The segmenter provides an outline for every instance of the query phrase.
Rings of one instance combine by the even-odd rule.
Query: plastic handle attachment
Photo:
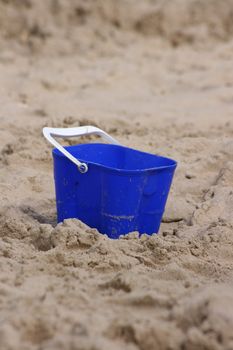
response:
[[[80,126],[82,127],[68,128],[56,128],[44,127],[43,130],[43,134],[46,139],[72,162],[77,165],[78,169],[81,173],[86,173],[88,170],[88,165],[79,161],[51,136],[63,137],[61,138],[80,136],[89,135],[93,134],[101,136],[109,142],[113,144],[118,144],[119,146],[119,142],[102,130],[96,127],[92,126]]]

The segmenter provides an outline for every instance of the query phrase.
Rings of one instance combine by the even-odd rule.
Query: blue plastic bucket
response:
[[[75,158],[87,165],[88,171],[82,173],[74,163],[62,152],[57,149],[53,149],[54,175],[56,195],[57,215],[58,222],[71,218],[77,218],[93,228],[97,228],[99,232],[106,234],[111,238],[115,238],[133,231],[137,231],[141,234],[145,233],[149,234],[158,233],[177,162],[171,159],[143,152],[115,144],[91,143],[65,147],[65,150]]]

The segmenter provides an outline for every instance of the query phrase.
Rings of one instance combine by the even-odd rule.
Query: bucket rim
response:
[[[69,150],[75,147],[84,146],[90,146],[102,145],[116,148],[120,148],[129,149],[138,152],[142,154],[148,155],[163,159],[171,162],[171,164],[166,165],[147,168],[139,169],[124,169],[120,168],[112,167],[96,162],[92,161],[88,161],[84,159],[79,158],[80,161],[85,163],[100,167],[105,170],[114,171],[126,174],[131,173],[129,174],[138,173],[143,173],[149,171],[157,171],[169,169],[175,169],[177,166],[177,161],[171,158],[162,156],[155,154],[143,151],[129,147],[121,145],[112,144],[96,143],[90,143],[86,144],[82,143],[80,144],[72,145],[63,147],[68,150]],[[57,148],[53,148],[52,153],[54,155],[57,157],[63,158],[67,158],[65,155],[60,152]]]

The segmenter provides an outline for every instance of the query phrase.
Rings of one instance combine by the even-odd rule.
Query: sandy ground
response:
[[[1,165],[0,178],[1,201],[0,206],[0,350],[50,349],[95,350],[124,349],[129,350],[180,349],[233,350],[233,111],[233,1],[209,0],[138,1],[120,0],[72,1],[0,0],[0,161]],[[111,240],[76,220],[69,220],[56,226],[56,220],[51,149],[40,133],[43,126],[75,126],[92,124],[103,128],[125,145],[176,159],[179,163],[159,234],[139,238],[133,233],[120,240]]]

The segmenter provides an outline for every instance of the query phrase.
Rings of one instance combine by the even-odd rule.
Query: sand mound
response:
[[[44,2],[39,2],[35,0],[10,1],[0,0],[0,26],[2,35],[7,38],[16,38],[31,47],[35,47],[35,41],[44,42],[54,37],[62,36],[74,40],[78,36],[94,36],[96,40],[103,40],[114,39],[113,31],[127,30],[144,35],[166,39],[168,43],[176,46],[184,43],[205,42],[213,39],[225,41],[231,39],[233,32],[233,0],[225,0],[223,7],[220,0],[208,0],[204,1],[194,0],[175,0],[171,1],[167,0],[153,1],[149,0],[139,1],[122,0],[94,1],[51,0]]]

